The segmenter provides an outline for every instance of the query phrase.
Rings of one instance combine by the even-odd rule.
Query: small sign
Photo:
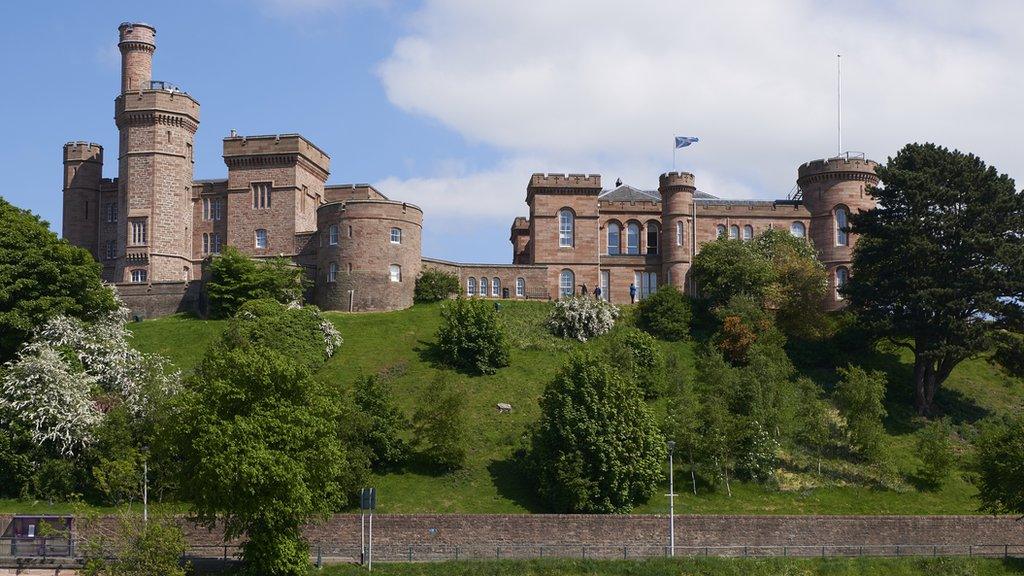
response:
[[[360,506],[362,510],[374,510],[376,507],[376,489],[372,487],[366,488],[361,489]]]

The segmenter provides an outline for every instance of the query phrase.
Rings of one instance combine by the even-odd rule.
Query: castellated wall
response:
[[[459,279],[462,295],[469,296],[468,289],[469,278],[476,280],[476,290],[473,296],[496,299],[506,298],[504,290],[508,292],[507,299],[549,300],[553,297],[548,286],[548,267],[541,265],[515,264],[510,265],[490,264],[475,264],[459,263],[423,257],[422,263],[423,269],[435,269],[455,275]],[[523,278],[524,290],[522,296],[517,295],[516,284],[518,278]],[[488,290],[486,295],[480,293],[480,283],[482,278],[487,278]],[[495,279],[498,280],[499,289],[496,295],[493,288]]]
[[[318,226],[316,286],[314,303],[324,309],[350,311],[377,311],[403,309],[413,305],[415,282],[421,268],[422,210],[414,205],[395,201],[366,199],[324,204],[317,210]],[[391,233],[393,228],[401,229],[401,243],[392,242]],[[400,280],[392,280],[390,270],[392,265],[400,266]],[[332,263],[338,266],[334,281],[327,281]],[[337,244],[331,244],[331,227],[337,227]]]
[[[545,241],[531,242],[531,264],[548,265],[548,286],[553,296],[557,296],[560,272],[567,269],[573,271],[577,291],[580,285],[585,284],[591,289],[598,284],[599,232],[599,213],[596,199],[601,190],[601,175],[569,174],[538,174],[532,175],[527,191],[527,202],[530,207],[530,237],[535,240],[541,237]],[[559,211],[566,207],[573,212],[575,234],[572,247],[559,247]]]

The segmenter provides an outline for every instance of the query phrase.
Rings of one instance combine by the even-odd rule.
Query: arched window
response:
[[[565,269],[561,271],[559,279],[559,297],[569,297],[573,296],[575,288],[575,280],[573,270]]]
[[[327,276],[327,282],[331,283],[336,282],[336,278],[338,270],[338,266],[336,262],[331,262],[328,267]]]
[[[147,271],[143,269],[137,269],[131,271],[131,282],[136,283],[143,283],[147,281]]]
[[[500,280],[497,276],[492,279],[492,296],[496,297],[500,297]]]
[[[834,210],[836,233],[836,245],[841,246],[847,246],[849,242],[848,221],[849,211],[845,206],[839,205]]]
[[[749,241],[753,239],[753,227],[750,225],[745,225],[743,229],[743,241]]]
[[[836,299],[840,300],[843,299],[842,291],[846,286],[849,279],[849,270],[845,267],[837,267],[835,275]]]
[[[634,222],[630,222],[627,226],[627,254],[639,254],[639,239],[640,229],[638,224]]]
[[[609,222],[607,230],[607,254],[612,255],[619,255],[620,253],[621,226],[616,222]]]
[[[467,281],[467,296],[475,296],[477,292],[477,280],[473,277],[469,277]]]
[[[490,292],[489,285],[489,281],[487,277],[480,277],[480,290],[479,292],[480,296],[484,297],[488,296],[489,290]]]
[[[738,225],[731,225],[729,229],[729,239],[739,239],[739,229]]]
[[[401,271],[401,266],[396,264],[392,264],[389,269],[390,277],[390,282],[402,282]]]
[[[329,245],[337,245],[339,242],[339,232],[338,227],[336,224],[329,227],[328,241]]]
[[[716,232],[717,234],[717,238],[722,238],[726,237],[727,233],[727,229],[725,225],[724,224],[720,224],[718,225],[717,226]]]
[[[210,251],[210,235],[207,233],[203,233],[202,238],[202,250],[203,254],[208,254]]]
[[[516,297],[525,297],[525,279],[521,277],[516,279]]]
[[[255,232],[255,247],[258,248],[264,249],[268,247],[268,239],[267,230],[263,229],[257,229]]]
[[[646,228],[647,246],[647,254],[654,255],[659,254],[660,227],[655,223],[651,222],[648,223]]]
[[[677,246],[683,246],[684,242],[684,222],[680,220],[675,223],[675,240]]]
[[[806,227],[803,222],[798,221],[794,221],[791,225],[790,230],[791,234],[795,237],[800,238],[806,238]]]
[[[396,227],[392,227],[390,231],[390,242],[394,244],[401,244],[402,240],[402,230]]]
[[[571,210],[565,208],[559,211],[559,247],[572,247],[574,244],[574,216]]]

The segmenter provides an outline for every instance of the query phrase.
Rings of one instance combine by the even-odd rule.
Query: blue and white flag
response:
[[[676,136],[675,139],[675,148],[677,149],[689,146],[694,143],[696,143],[700,140],[696,137],[685,137]]]

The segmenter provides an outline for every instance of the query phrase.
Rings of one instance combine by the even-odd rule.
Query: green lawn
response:
[[[1024,562],[1018,560],[953,558],[919,559],[860,558],[856,559],[710,559],[658,559],[639,561],[534,560],[528,561],[498,561],[409,564],[375,564],[372,572],[388,576],[465,576],[476,575],[503,576],[507,575],[574,576],[592,575],[599,576],[799,576],[807,575],[852,576],[994,576],[1024,574]],[[365,568],[351,565],[327,567],[317,573],[332,576],[365,574]]]
[[[543,328],[548,303],[506,302],[500,313],[509,326],[514,346],[510,366],[488,376],[472,376],[451,372],[454,385],[465,394],[470,429],[467,466],[455,474],[441,475],[414,467],[401,472],[374,476],[372,483],[378,488],[380,513],[452,512],[475,513],[522,513],[543,511],[514,463],[513,454],[522,444],[526,427],[538,417],[537,400],[560,366],[566,353],[582,344],[553,337]],[[677,461],[677,510],[682,513],[877,514],[968,514],[977,512],[976,490],[957,471],[940,491],[920,491],[910,482],[903,482],[895,489],[881,489],[870,468],[836,458],[824,460],[821,477],[807,456],[787,455],[779,489],[733,482],[731,498],[723,489],[700,485],[696,497],[691,493],[687,465]],[[399,405],[411,415],[421,391],[440,369],[432,360],[431,344],[440,320],[439,305],[418,305],[405,311],[365,314],[328,313],[346,340],[341,350],[317,375],[346,395],[358,374],[386,371],[391,376]],[[955,370],[939,400],[962,430],[968,430],[971,422],[987,414],[1022,410],[1024,382],[1006,377],[982,358],[967,361]],[[137,345],[143,351],[161,353],[184,372],[192,369],[206,348],[222,333],[226,323],[175,316],[130,325]],[[908,387],[909,355],[904,352],[875,354],[861,363],[888,372],[892,382],[887,398],[890,416],[886,424],[896,450],[896,462],[903,476],[911,476],[920,462],[914,454],[914,437],[919,424],[910,416]],[[692,367],[694,352],[693,343],[662,343],[666,351],[676,355],[683,366]],[[803,370],[827,388],[835,381],[834,367],[820,366]],[[636,512],[664,512],[667,508],[666,488]],[[0,501],[0,509],[47,510],[46,505]],[[499,414],[494,405],[505,401],[513,406],[512,414]]]

